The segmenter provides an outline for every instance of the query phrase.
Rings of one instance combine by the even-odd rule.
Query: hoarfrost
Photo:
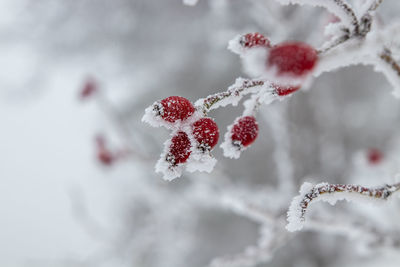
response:
[[[315,202],[322,201],[327,202],[332,205],[335,205],[337,201],[342,200],[357,202],[375,202],[378,200],[387,200],[392,194],[400,189],[400,184],[387,185],[377,188],[369,188],[358,185],[346,184],[334,184],[322,183],[315,185],[305,182],[300,189],[300,194],[293,199],[287,213],[287,219],[288,223],[286,229],[291,232],[297,231],[302,229],[304,225],[306,212],[310,205]]]
[[[341,0],[275,0],[281,3],[283,5],[296,4],[303,5],[307,5],[326,8],[329,12],[337,16],[341,21],[344,24],[349,28],[352,28],[354,22],[354,18],[355,14],[352,14],[352,11],[348,4]]]
[[[164,144],[164,149],[155,167],[156,172],[164,174],[163,175],[163,179],[169,181],[171,181],[181,176],[184,169],[184,163],[178,164],[174,166],[167,160],[167,156],[170,150],[170,147],[172,143],[170,138]]]

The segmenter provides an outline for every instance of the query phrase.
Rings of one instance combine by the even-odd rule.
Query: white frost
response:
[[[184,168],[184,164],[177,164],[176,166],[172,166],[166,159],[166,157],[169,152],[169,151],[171,144],[171,139],[168,139],[164,144],[164,149],[155,167],[156,172],[164,174],[163,175],[163,179],[169,181],[171,181],[181,176]]]
[[[210,173],[213,169],[217,162],[217,160],[208,152],[198,151],[200,150],[194,149],[196,150],[192,150],[192,152],[188,161],[186,165],[186,170],[190,172],[200,171],[201,172],[206,172]]]
[[[242,37],[242,35],[238,35],[233,38],[233,39],[229,41],[228,46],[228,50],[229,50],[236,54],[241,55],[243,54],[245,50],[241,44],[240,45],[240,40]]]
[[[235,119],[234,123],[228,126],[227,129],[227,130],[224,136],[224,140],[222,144],[220,146],[223,150],[223,154],[225,157],[237,159],[240,157],[241,151],[243,151],[245,148],[234,146],[233,143],[231,136],[232,136],[232,129],[235,124],[241,117],[239,117]]]
[[[275,0],[281,3],[283,5],[296,4],[303,5],[307,5],[326,8],[329,12],[337,16],[346,27],[351,28],[352,28],[352,17],[346,12],[346,8],[347,4],[336,3],[336,1],[332,0]]]
[[[288,224],[286,225],[286,229],[291,232],[298,231],[302,229],[304,225],[304,221],[302,215],[302,210],[300,206],[301,201],[304,199],[305,195],[311,191],[314,186],[313,184],[306,182],[304,182],[299,191],[300,194],[294,198],[293,199],[290,205],[289,209],[287,213],[287,218]]]

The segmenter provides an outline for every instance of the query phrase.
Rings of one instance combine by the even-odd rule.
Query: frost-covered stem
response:
[[[283,4],[299,4],[301,5],[305,4],[313,6],[319,6],[325,8],[330,12],[334,14],[342,20],[348,27],[352,27],[354,32],[357,34],[360,32],[360,27],[359,22],[355,13],[351,6],[342,0],[316,0],[318,1],[312,0],[275,0]]]
[[[354,27],[354,31],[357,35],[359,32],[360,28],[358,20],[356,15],[352,8],[346,3],[342,0],[333,0],[337,6],[344,10],[347,15],[351,18],[352,26]]]
[[[214,94],[207,97],[205,99],[201,99],[196,102],[196,106],[201,106],[203,113],[206,114],[211,110],[217,108],[216,104],[221,102],[221,101],[231,97],[242,97],[247,94],[252,92],[250,89],[263,86],[265,82],[261,80],[255,80],[238,78],[233,86],[230,87],[227,91]]]
[[[346,28],[343,29],[343,34],[330,42],[326,43],[321,48],[316,51],[320,54],[326,53],[328,51],[336,47],[350,39],[350,31]]]
[[[383,0],[374,0],[371,4],[368,9],[369,12],[374,11],[383,3]]]
[[[276,215],[269,211],[263,209],[253,204],[237,198],[231,195],[225,194],[220,199],[222,206],[228,208],[235,213],[239,215],[247,218],[259,223],[268,225],[272,225],[276,224],[277,219]]]
[[[384,48],[384,50],[379,56],[382,60],[390,66],[397,74],[400,78],[400,66],[392,56],[392,52],[388,48]]]
[[[354,200],[353,196],[359,195],[368,199],[385,200],[389,198],[394,193],[400,190],[400,183],[398,183],[377,188],[370,188],[358,185],[344,184],[334,184],[322,183],[314,186],[308,183],[305,183],[300,190],[300,195],[294,198],[288,212],[288,224],[286,228],[290,231],[294,231],[301,230],[305,221],[305,215],[310,204],[317,201],[327,201],[334,205],[337,200],[343,199],[350,200]]]
[[[326,44],[324,44],[322,48],[318,49],[318,54],[322,54],[336,47],[354,37],[363,38],[371,31],[371,27],[373,18],[370,13],[376,10],[383,1],[384,0],[378,0],[371,3],[364,15],[358,20],[357,17],[352,17],[356,15],[353,10],[348,6],[343,9],[347,10],[348,7],[352,11],[349,11],[353,20],[354,31],[351,31],[348,27],[343,27],[342,30],[343,31],[342,35],[329,42]]]

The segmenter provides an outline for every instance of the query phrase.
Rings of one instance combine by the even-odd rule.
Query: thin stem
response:
[[[369,12],[374,11],[382,4],[384,0],[375,0],[370,6],[368,9]]]
[[[396,72],[399,77],[400,77],[400,66],[392,56],[392,53],[390,49],[386,48],[384,48],[384,50],[379,56],[383,61],[390,65],[392,69]]]
[[[325,44],[324,43],[323,47],[317,50],[318,54],[322,54],[327,52],[332,49],[349,40],[351,36],[350,37],[350,32],[347,28],[343,29],[344,33],[344,34],[339,37],[334,39],[331,43]]]
[[[302,229],[305,220],[305,216],[309,206],[312,202],[320,200],[329,202],[333,204],[340,199],[354,200],[350,195],[356,195],[363,196],[370,199],[381,200],[386,200],[394,193],[400,190],[400,182],[392,185],[387,185],[377,188],[370,188],[358,185],[344,184],[333,184],[323,183],[310,187],[311,184],[305,183],[300,190],[300,195],[294,198],[288,212],[288,222],[287,229],[290,231],[296,231]],[[340,193],[348,193],[337,197],[335,195]]]
[[[237,79],[235,84],[230,87],[227,91],[214,94],[207,97],[203,99],[198,100],[196,103],[197,106],[201,106],[202,110],[205,115],[211,110],[219,107],[217,104],[226,99],[232,97],[242,98],[246,94],[253,92],[253,91],[247,89],[253,89],[257,87],[262,87],[267,83],[263,80],[259,80],[243,79]]]
[[[359,32],[359,23],[356,15],[352,8],[345,2],[342,0],[333,0],[336,4],[338,6],[345,11],[346,14],[351,18],[352,24],[354,28],[354,31],[357,35]]]

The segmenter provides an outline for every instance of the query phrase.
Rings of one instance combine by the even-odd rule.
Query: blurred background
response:
[[[241,214],[217,197],[229,195],[244,201],[256,202],[282,219],[302,181],[378,185],[392,182],[400,167],[400,104],[390,93],[392,89],[383,76],[368,66],[354,66],[324,74],[316,80],[308,91],[303,90],[286,100],[263,108],[259,117],[260,134],[254,146],[244,152],[239,160],[225,159],[219,146],[213,151],[218,163],[214,172],[188,174],[169,183],[153,170],[169,134],[165,129],[154,129],[140,122],[145,108],[157,100],[172,95],[181,95],[192,101],[226,89],[239,76],[246,77],[241,68],[240,59],[226,49],[228,41],[238,34],[257,31],[266,35],[275,43],[285,40],[302,40],[317,47],[324,41],[323,28],[333,17],[319,8],[280,5],[270,0],[202,0],[194,7],[183,5],[180,0],[0,0],[0,266],[111,266],[115,267],[136,266],[190,267],[207,266],[214,258],[239,253],[249,246],[256,246],[262,236],[274,236],[258,223]],[[398,266],[399,244],[388,249],[380,243],[368,244],[368,252],[353,249],[359,240],[344,235],[306,231],[286,239],[268,260],[264,260],[257,266],[376,266]],[[397,238],[400,206],[397,199],[390,205],[378,208],[345,204],[332,208],[320,203],[314,208],[326,218],[346,218],[354,214],[353,224],[365,223]],[[226,128],[242,111],[241,105],[212,112],[223,136]],[[382,25],[398,19],[400,7],[399,1],[388,0],[378,9]],[[397,43],[393,41],[394,56],[399,56]]]

